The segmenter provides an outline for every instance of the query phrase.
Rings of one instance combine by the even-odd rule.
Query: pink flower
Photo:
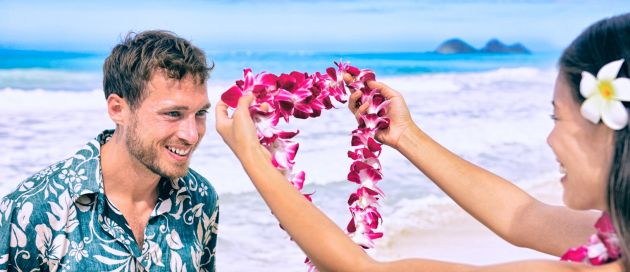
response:
[[[239,99],[243,94],[241,87],[235,85],[222,94],[221,99],[223,101],[231,107],[235,108],[237,106],[237,102]]]
[[[255,110],[255,107],[250,107],[250,113],[257,129],[257,134],[258,138],[262,140],[266,138],[272,138],[280,131],[275,128],[279,120],[279,117],[274,110],[274,112],[262,112]]]
[[[305,119],[310,116],[313,112],[310,102],[312,98],[312,93],[310,90],[301,88],[296,90],[292,93],[283,89],[279,90],[275,97],[275,101],[278,103],[280,111],[285,120],[288,121],[288,117],[292,115],[297,118]]]
[[[374,247],[372,240],[382,237],[383,233],[374,231],[378,226],[381,220],[381,216],[375,208],[370,206],[370,207],[363,208],[355,206],[351,206],[350,210],[353,216],[348,225],[347,230],[351,239],[364,248],[370,248]]]
[[[299,147],[299,143],[289,140],[278,138],[270,145],[266,146],[272,155],[272,162],[275,167],[281,169],[291,169],[294,164],[294,159]]]
[[[621,249],[619,245],[619,241],[608,212],[604,212],[595,225],[597,232],[589,238],[588,244],[568,250],[561,258],[562,261],[590,263],[592,265],[599,265],[608,263],[618,259],[621,257]]]
[[[276,89],[277,76],[269,73],[263,72],[254,76],[251,69],[244,69],[244,81],[237,81],[235,85],[222,94],[221,99],[223,101],[231,107],[236,107],[239,98],[246,93],[251,92],[257,97],[256,102],[258,103],[267,102],[269,93],[274,92]]]
[[[363,146],[367,147],[369,151],[374,152],[378,155],[380,155],[381,148],[381,144],[380,144],[374,140],[374,128],[362,127],[364,128],[359,128],[353,131],[352,133],[351,146]]]
[[[621,250],[619,246],[619,240],[616,234],[615,228],[609,215],[607,212],[604,212],[602,216],[598,220],[595,225],[598,232],[598,238],[600,239],[607,249],[608,254],[611,258],[616,259],[620,258],[621,254]]]
[[[375,169],[379,169],[380,170],[382,168],[378,159],[377,155],[375,154],[367,148],[360,148],[353,151],[348,151],[348,157],[356,161],[361,161],[369,165]]]
[[[352,193],[348,200],[348,205],[352,205],[356,202],[359,207],[365,208],[369,206],[376,205],[378,205],[379,195],[379,193],[366,187],[361,187],[354,193]]]
[[[301,171],[296,174],[294,173],[289,173],[286,176],[290,183],[294,185],[295,188],[301,191],[302,190],[305,179],[305,172],[303,171]]]
[[[369,165],[363,162],[359,161],[355,161],[351,166],[347,179],[352,182],[356,183],[364,187],[376,192],[381,195],[384,193],[375,185],[378,181],[382,180],[382,176],[379,170],[375,169]]]
[[[367,115],[362,115],[360,119],[359,120],[359,127],[362,128],[367,128],[372,130],[377,129],[386,129],[389,125],[389,119],[387,118],[381,117],[376,114],[365,114]]]
[[[573,248],[566,252],[561,258],[562,261],[575,262],[581,262],[586,258],[587,254],[588,251],[586,247],[579,247],[577,248]]]

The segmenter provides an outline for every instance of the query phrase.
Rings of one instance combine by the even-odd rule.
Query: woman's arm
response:
[[[585,243],[594,231],[593,225],[598,215],[591,212],[575,211],[564,207],[548,205],[536,200],[523,190],[506,180],[459,157],[440,145],[427,135],[413,122],[403,96],[386,85],[375,81],[369,81],[369,86],[373,89],[379,89],[384,96],[391,101],[387,113],[391,121],[390,128],[377,133],[377,139],[396,149],[463,208],[478,220],[504,239],[513,244],[534,249],[539,251],[558,256],[570,248]],[[363,105],[358,108],[353,107],[361,94],[358,90],[350,96],[349,107],[357,116],[366,109],[367,105]]]
[[[254,185],[283,227],[317,267],[322,271],[380,271],[394,271],[418,271],[416,265],[420,264],[424,271],[463,271],[472,267],[463,265],[432,261],[403,261],[390,263],[386,265],[378,263],[371,258],[342,231],[339,227],[301,195],[270,162],[270,156],[267,150],[259,144],[248,108],[252,100],[251,95],[246,95],[239,100],[239,104],[232,117],[228,117],[227,110],[228,106],[220,101],[216,107],[216,126],[219,133],[238,158]]]
[[[359,271],[363,272],[416,271],[444,272],[473,271],[603,271],[621,271],[619,264],[613,264],[606,267],[595,268],[573,263],[541,261],[520,262],[508,264],[484,267],[477,267],[468,265],[424,259],[411,259],[388,262],[377,262],[370,257],[325,215],[303,197],[270,162],[270,154],[259,144],[248,108],[252,100],[251,95],[246,95],[240,99],[236,110],[231,119],[227,113],[227,105],[219,101],[216,110],[217,130],[224,140],[236,155],[258,191],[284,228],[320,271]],[[607,270],[597,270],[603,268]]]

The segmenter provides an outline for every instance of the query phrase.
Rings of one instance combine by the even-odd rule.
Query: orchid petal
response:
[[[357,76],[362,72],[358,68],[353,66],[347,65],[345,72],[346,72],[353,76]]]
[[[309,107],[308,109],[310,112],[300,110],[296,108],[295,110],[294,108],[293,115],[294,117],[300,119],[306,119],[313,113],[311,109]]]
[[[568,251],[562,256],[561,255],[561,260],[563,261],[578,262],[582,262],[587,256],[588,250],[584,247],[578,247],[580,248],[575,248]]]
[[[299,130],[295,130],[297,131],[281,131],[277,134],[279,138],[286,139],[290,139],[294,137],[298,134],[299,134]]]
[[[250,89],[253,87],[254,83],[254,77],[251,69],[247,68],[249,69],[244,69],[244,83],[243,87],[244,91],[251,91]]]
[[[288,91],[290,92],[293,91],[294,87],[296,83],[296,79],[293,77],[287,74],[281,74],[279,78],[278,76],[278,87]]]
[[[379,152],[382,150],[381,145],[372,138],[368,138],[368,142],[367,143],[368,149],[372,152]]]
[[[337,73],[335,69],[331,67],[330,67],[326,69],[327,74],[333,79],[331,80],[337,81]]]
[[[603,97],[595,95],[586,99],[583,103],[580,110],[582,115],[588,120],[595,124],[599,123],[601,113],[600,110],[604,103]]]
[[[235,109],[238,104],[238,101],[243,94],[243,92],[238,86],[234,85],[229,89],[221,95],[221,100],[231,107]]]
[[[293,94],[292,98],[293,96],[294,101],[303,101],[308,98],[312,96],[313,96],[313,94],[310,90],[306,89],[297,89]]]
[[[607,234],[613,234],[615,233],[615,229],[609,214],[608,212],[604,212],[600,218],[596,221],[595,225],[594,225],[598,232],[604,233]]]
[[[605,107],[602,112],[602,119],[603,123],[609,127],[614,130],[619,130],[625,127],[628,123],[628,113],[626,109],[621,102],[612,100],[606,103]]]
[[[275,75],[270,73],[265,73],[261,75],[260,80],[260,84],[264,85],[268,87],[275,87],[278,79],[279,78]]]
[[[612,83],[612,84],[614,88],[615,95],[615,99],[623,101],[630,101],[630,79],[626,78],[616,78]]]
[[[623,65],[624,59],[619,59],[621,60],[614,61],[607,64],[602,67],[599,71],[596,77],[600,80],[610,80],[610,81],[614,80],[617,76],[622,65]]]
[[[295,80],[296,84],[301,84],[306,78],[305,74],[300,72],[294,71],[290,73],[290,77],[291,75]]]

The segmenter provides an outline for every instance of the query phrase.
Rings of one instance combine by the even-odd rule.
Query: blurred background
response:
[[[559,54],[584,28],[600,19],[630,11],[630,1],[252,1],[203,1],[199,0],[159,1],[16,1],[0,0],[0,151],[0,196],[9,193],[23,180],[44,167],[68,156],[103,130],[114,128],[106,113],[102,85],[102,65],[110,50],[130,32],[157,29],[169,30],[199,46],[216,65],[208,84],[210,98],[213,103],[241,76],[243,68],[278,73],[295,71],[321,72],[341,59],[361,68],[374,69],[378,79],[401,91],[408,102],[415,121],[438,141],[462,157],[491,170],[525,188],[556,182],[558,166],[544,139],[552,127],[550,102]],[[217,251],[219,271],[304,271],[303,254],[287,237],[255,191],[236,160],[214,131],[214,118],[209,114],[207,135],[193,158],[192,167],[211,180],[221,199],[220,241]],[[350,218],[346,201],[355,186],[345,180],[350,161],[345,154],[350,148],[350,132],[356,125],[343,104],[337,109],[326,112],[318,119],[293,122],[287,126],[301,128],[296,168],[307,171],[306,192],[315,192],[314,202],[343,228]],[[399,154],[387,148],[382,155],[384,179],[381,186],[387,195],[382,202],[385,235],[370,253],[381,259],[415,256],[412,252],[396,252],[396,244],[410,238],[410,229],[433,230],[453,222],[451,210],[458,209],[425,177]],[[491,258],[477,257],[471,261],[479,263],[497,261]],[[432,208],[436,203],[451,203],[438,209]],[[418,244],[417,248],[435,245]]]

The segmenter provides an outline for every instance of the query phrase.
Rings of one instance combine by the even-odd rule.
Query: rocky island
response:
[[[492,39],[486,43],[484,47],[478,50],[473,47],[464,41],[455,37],[454,39],[450,39],[442,43],[434,52],[441,54],[454,54],[477,53],[485,53],[508,54],[529,54],[532,52],[521,44],[517,43],[511,45],[507,45],[503,43],[497,39]]]

